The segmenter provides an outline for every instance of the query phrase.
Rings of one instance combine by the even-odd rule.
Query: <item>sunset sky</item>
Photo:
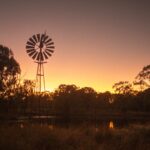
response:
[[[22,72],[21,75],[22,80],[25,79],[35,79],[37,64],[27,55],[25,47],[28,38],[34,34],[46,32],[52,38],[55,43],[55,51],[53,55],[45,66],[46,88],[48,90],[52,90],[58,87],[59,84],[75,84],[78,86],[83,87],[87,86],[92,87],[99,92],[107,91],[107,90],[111,91],[113,83],[123,80],[132,81],[137,74],[142,68],[144,66],[150,64],[150,0],[141,0],[0,0],[0,44],[7,46],[13,50],[16,59],[20,64]]]

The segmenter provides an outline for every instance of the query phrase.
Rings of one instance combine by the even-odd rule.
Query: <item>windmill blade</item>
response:
[[[45,45],[47,46],[54,45],[54,42],[52,42],[47,44]]]
[[[40,34],[37,34],[37,39],[39,43],[41,38]]]
[[[40,56],[41,61],[44,61],[44,58],[42,53],[41,51]]]
[[[37,43],[38,41],[35,35],[32,36],[35,42]]]
[[[44,52],[49,56],[51,56],[51,54],[47,51]]]
[[[36,42],[31,38],[29,38],[30,43],[31,41],[35,46]]]
[[[43,41],[45,37],[45,34],[42,34],[41,37],[41,41]]]
[[[48,38],[48,37],[49,36],[45,35],[44,39],[44,43]]]
[[[39,52],[37,58],[38,62],[40,60],[41,61],[45,60],[44,59],[42,52]]]
[[[40,53],[38,53],[36,60],[38,60],[39,62],[40,58]]]
[[[30,53],[29,52],[29,56],[31,56],[37,52],[34,51]]]
[[[45,44],[48,44],[51,40],[52,42],[52,39],[48,39],[46,42],[45,40]]]
[[[48,57],[44,51],[43,54],[46,60],[47,58],[48,60]]]
[[[25,44],[32,46],[34,46],[34,43],[32,43],[29,41]]]
[[[34,46],[32,46],[26,45],[26,49],[34,49]]]
[[[34,49],[30,49],[26,50],[27,52],[28,53],[35,51]]]
[[[38,53],[37,51],[33,56],[32,58],[35,59]]]
[[[56,47],[52,46],[49,46],[46,48],[50,49],[54,49]]]
[[[47,35],[42,33],[43,34],[37,33],[39,34],[36,34],[29,38],[29,39],[26,44],[26,51],[31,58],[32,56],[32,59],[37,60],[39,62],[41,62],[50,57],[54,51],[54,43],[51,38]]]
[[[47,52],[53,53],[54,51],[50,49],[46,49],[46,51],[49,51]]]

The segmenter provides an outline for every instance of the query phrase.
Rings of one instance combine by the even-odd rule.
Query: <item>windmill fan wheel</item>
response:
[[[54,51],[54,43],[50,37],[49,39],[49,36],[45,34],[35,34],[37,35],[32,35],[34,36],[30,37],[26,44],[26,51],[30,57],[33,57],[31,58],[39,62],[44,61],[44,60],[50,58],[48,57],[52,56],[52,54]]]

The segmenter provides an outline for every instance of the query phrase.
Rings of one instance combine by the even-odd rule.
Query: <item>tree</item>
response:
[[[94,89],[90,87],[84,87],[79,90],[79,91],[84,94],[91,94],[95,95],[95,93],[96,93]]]
[[[121,81],[117,83],[116,83],[113,85],[113,89],[115,89],[115,93],[116,92],[120,94],[129,94],[133,92],[132,84],[127,81]]]
[[[148,88],[150,88],[150,65],[148,65],[144,67],[143,68],[138,74],[135,78],[134,85],[136,85],[140,86],[140,90],[142,91]]]
[[[18,76],[21,72],[20,66],[18,62],[15,60],[14,55],[11,49],[9,49],[9,48],[2,45],[0,45],[0,91],[5,91],[13,88],[14,86],[17,82]]]
[[[25,89],[27,93],[33,94],[35,86],[35,82],[31,80],[26,80],[28,79],[24,80],[24,85],[23,83],[24,89],[24,91]]]
[[[60,86],[59,84],[58,91],[60,93],[66,93],[66,94],[75,92],[78,88],[77,86],[73,84],[71,85],[61,84]]]

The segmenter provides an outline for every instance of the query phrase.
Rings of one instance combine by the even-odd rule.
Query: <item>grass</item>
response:
[[[132,126],[128,128],[116,129],[104,129],[95,130],[95,128],[86,128],[86,126],[84,126],[76,128],[67,128],[69,129],[61,128],[54,128],[53,130],[51,126],[32,125],[22,126],[24,125],[20,126],[1,126],[0,129],[0,150],[149,150],[150,148],[150,126]]]

